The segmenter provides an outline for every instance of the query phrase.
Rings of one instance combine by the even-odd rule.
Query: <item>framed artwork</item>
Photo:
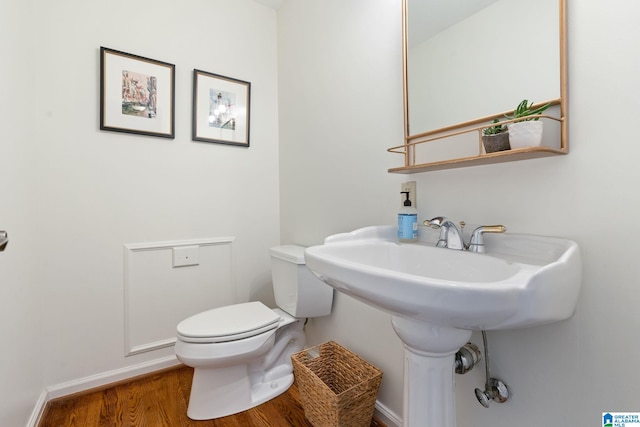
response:
[[[250,121],[250,82],[243,81],[199,70],[194,69],[193,82],[193,103],[192,140],[249,147]]]
[[[100,71],[100,129],[104,130],[162,137],[174,139],[175,135],[174,127],[175,85],[175,65],[107,48],[101,46]]]

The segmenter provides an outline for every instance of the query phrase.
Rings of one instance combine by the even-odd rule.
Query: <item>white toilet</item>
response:
[[[304,318],[329,315],[332,307],[333,289],[315,277],[304,265],[304,248],[293,244],[271,248],[272,278],[276,303],[280,308],[270,309],[260,302],[249,302],[212,309],[187,318],[177,325],[176,357],[186,365],[194,368],[194,373],[187,414],[193,421],[218,418],[246,410],[274,398],[288,389],[293,382],[291,355],[303,349],[305,344]]]

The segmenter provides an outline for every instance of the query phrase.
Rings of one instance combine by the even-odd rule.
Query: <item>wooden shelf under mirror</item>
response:
[[[484,154],[474,157],[459,158],[429,163],[425,163],[388,169],[388,172],[393,173],[407,174],[457,168],[482,165],[546,157],[566,154],[569,152],[565,149],[556,149],[542,146],[540,147],[534,147]]]
[[[559,124],[559,129],[550,137],[551,141],[559,143],[557,147],[546,145],[486,153],[483,148],[482,139],[482,130],[490,126],[493,119],[504,119],[509,112],[500,113],[413,136],[403,145],[390,148],[386,151],[403,155],[405,159],[404,166],[388,169],[389,173],[402,173],[406,174],[481,165],[491,164],[568,154],[567,140],[564,134],[566,130],[566,125],[561,108],[558,108],[559,117],[544,114],[539,116],[542,121]],[[423,145],[436,142],[445,143],[449,140],[466,136],[478,135],[474,154],[431,161],[421,161],[424,156],[417,152]],[[553,106],[562,107],[561,99],[557,99],[536,104],[534,108],[549,103]],[[518,120],[501,120],[501,124],[508,124]],[[469,145],[468,139],[465,144]]]

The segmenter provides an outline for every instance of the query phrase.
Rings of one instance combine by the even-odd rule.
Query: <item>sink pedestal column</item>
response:
[[[402,318],[394,316],[392,322],[394,329],[405,345],[403,412],[403,427],[456,427],[454,374],[455,354],[471,337],[473,331],[442,327],[420,321]]]

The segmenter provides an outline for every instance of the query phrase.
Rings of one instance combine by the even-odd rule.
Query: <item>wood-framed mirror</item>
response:
[[[568,153],[566,129],[566,0],[450,0],[401,0],[403,12],[403,72],[404,82],[405,140],[402,146],[392,147],[388,151],[405,154],[404,165],[389,171],[405,173],[508,161]],[[543,142],[538,147],[514,149],[495,153],[486,151],[481,144],[482,131],[494,118],[509,123],[506,117],[524,98],[537,105],[551,104],[540,120],[545,126]]]

